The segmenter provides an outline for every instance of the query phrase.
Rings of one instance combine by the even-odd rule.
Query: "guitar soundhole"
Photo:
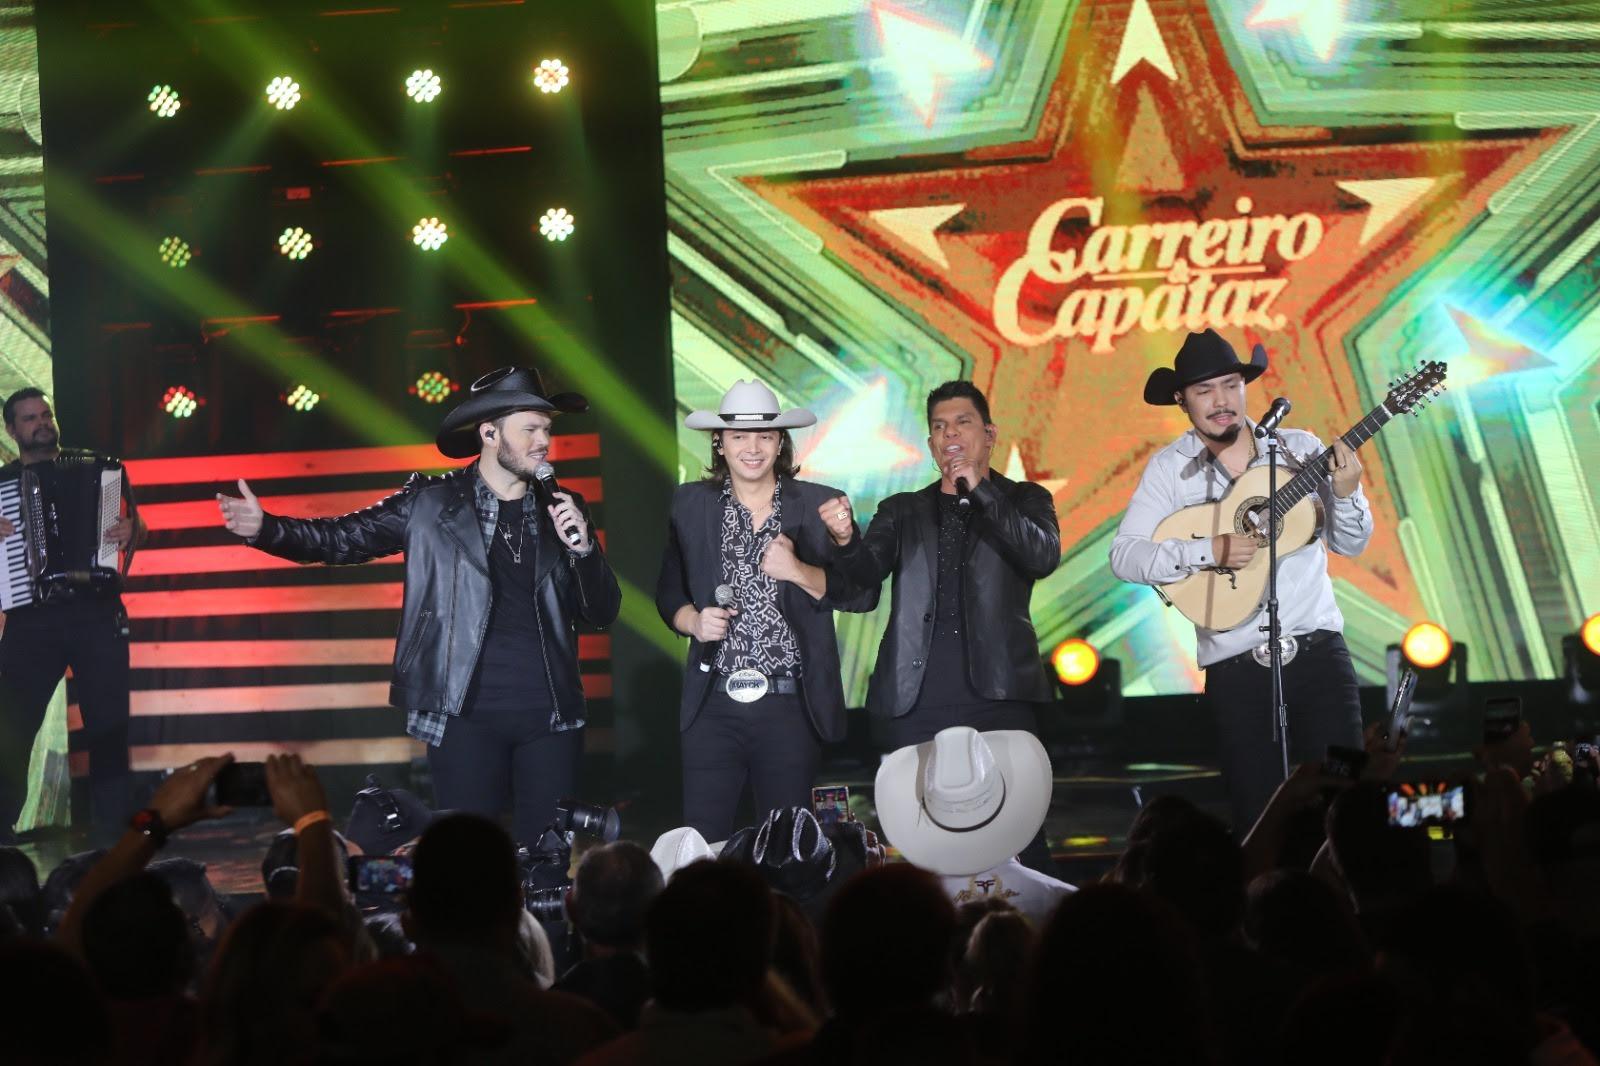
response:
[[[1268,502],[1267,497],[1255,496],[1241,502],[1235,513],[1234,526],[1237,533],[1266,537]],[[1281,514],[1277,516],[1276,536],[1282,537],[1284,516]]]

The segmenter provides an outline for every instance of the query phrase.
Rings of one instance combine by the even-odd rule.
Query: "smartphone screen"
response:
[[[262,807],[271,806],[272,800],[266,783],[265,764],[260,762],[233,762],[224,766],[215,777],[215,795],[217,805],[235,807]]]
[[[1468,812],[1465,783],[1452,786],[1445,782],[1424,782],[1398,786],[1387,793],[1388,824],[1392,827],[1409,828],[1436,826],[1452,826],[1466,820]]]
[[[351,891],[358,897],[368,898],[403,894],[410,886],[412,875],[412,865],[410,856],[351,856],[348,861],[348,874]]]
[[[812,807],[819,824],[825,826],[849,820],[849,788],[844,785],[831,785],[812,788]]]

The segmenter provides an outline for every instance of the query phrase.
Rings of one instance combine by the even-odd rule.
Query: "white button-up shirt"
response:
[[[1192,429],[1150,458],[1109,552],[1112,572],[1125,581],[1154,585],[1175,582],[1214,565],[1211,539],[1153,541],[1152,534],[1163,519],[1186,506],[1221,500],[1232,483],[1225,469],[1214,460],[1198,433]],[[1343,631],[1343,617],[1336,604],[1327,572],[1327,549],[1351,557],[1363,551],[1373,531],[1372,517],[1360,485],[1345,500],[1334,497],[1329,479],[1323,479],[1318,491],[1325,513],[1323,538],[1298,551],[1278,557],[1279,626],[1284,635],[1303,635],[1320,629]],[[1265,643],[1265,605],[1253,617],[1229,630],[1212,630],[1196,625],[1198,665],[1202,668]],[[1300,467],[1322,453],[1324,445],[1314,434],[1297,429],[1281,429],[1280,488]],[[1267,463],[1266,446],[1258,443],[1254,467]],[[1243,432],[1254,434],[1254,423],[1247,419]]]

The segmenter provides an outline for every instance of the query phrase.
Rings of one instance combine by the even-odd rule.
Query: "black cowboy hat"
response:
[[[827,903],[844,882],[868,865],[868,845],[864,827],[854,822],[821,825],[808,807],[779,808],[769,812],[761,825],[739,829],[729,838],[719,855],[720,860],[744,862],[754,866],[771,888],[795,900],[807,914],[819,922]]]
[[[1240,362],[1232,345],[1213,329],[1208,329],[1201,333],[1190,333],[1177,354],[1172,368],[1160,367],[1151,372],[1144,389],[1144,402],[1153,405],[1172,405],[1177,403],[1173,395],[1188,385],[1233,373],[1239,373],[1247,384],[1268,369],[1265,348],[1258,344],[1253,347],[1250,363]]]
[[[511,366],[497,369],[482,376],[471,385],[469,396],[444,417],[435,442],[442,453],[450,458],[466,458],[480,454],[481,445],[476,429],[480,423],[517,411],[529,410],[580,413],[588,410],[588,400],[580,394],[570,392],[550,395],[537,369]]]

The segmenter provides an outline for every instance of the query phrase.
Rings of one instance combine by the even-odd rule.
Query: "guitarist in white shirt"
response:
[[[1220,500],[1245,469],[1267,463],[1266,446],[1255,438],[1255,423],[1246,416],[1246,385],[1267,369],[1266,352],[1257,345],[1249,363],[1241,362],[1226,340],[1210,329],[1189,335],[1170,368],[1156,368],[1145,385],[1144,398],[1151,405],[1179,405],[1194,427],[1150,458],[1109,552],[1112,571],[1125,581],[1161,586],[1209,569],[1241,570],[1266,544],[1249,535],[1225,534],[1209,538],[1152,540],[1161,520],[1187,506]],[[1288,555],[1280,542],[1278,581],[1280,628],[1285,640],[1283,679],[1289,726],[1290,764],[1322,760],[1328,745],[1362,746],[1358,687],[1327,571],[1327,550],[1354,557],[1364,549],[1373,531],[1371,512],[1360,487],[1362,467],[1355,451],[1340,439],[1333,445],[1330,474],[1317,487],[1324,518],[1321,538]],[[1264,606],[1241,624],[1218,631],[1196,624],[1198,666],[1206,671],[1206,692],[1217,716],[1221,765],[1232,803],[1235,831],[1246,831],[1281,781],[1281,759],[1274,735]],[[1280,486],[1325,449],[1316,435],[1296,429],[1280,429]]]

